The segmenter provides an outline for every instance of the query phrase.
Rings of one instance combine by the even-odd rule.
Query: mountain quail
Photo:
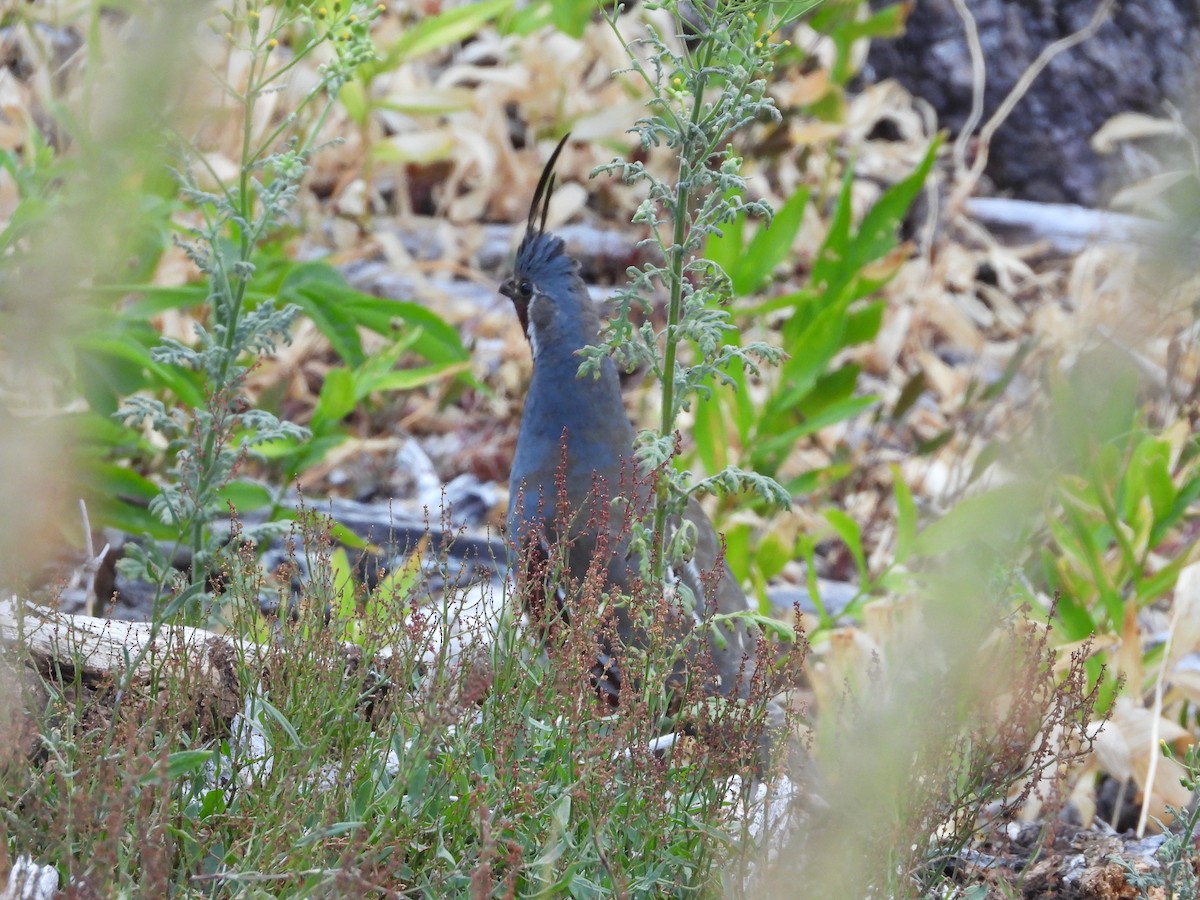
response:
[[[567,137],[562,139],[546,164],[533,197],[525,234],[516,253],[513,274],[499,289],[512,300],[533,354],[533,372],[524,407],[510,480],[507,531],[527,614],[543,628],[548,616],[569,620],[573,595],[590,571],[602,579],[602,590],[613,596],[631,597],[641,561],[631,549],[628,522],[611,512],[614,497],[648,509],[651,490],[647,479],[635,477],[633,454],[634,431],[624,410],[615,362],[604,357],[597,376],[579,374],[581,348],[598,343],[599,317],[580,276],[577,262],[566,254],[563,240],[545,232],[546,213],[553,188],[553,168]],[[669,679],[702,678],[705,693],[746,698],[754,670],[756,642],[740,619],[710,622],[710,617],[747,609],[746,598],[721,554],[720,539],[698,503],[692,498],[683,515],[696,529],[692,558],[670,567],[667,589],[695,617],[682,632],[685,641]],[[636,610],[617,608],[615,647],[601,640],[591,676],[599,695],[615,707],[623,678],[619,656],[621,647],[643,647],[651,639]],[[556,546],[565,546],[565,573],[546,565]]]

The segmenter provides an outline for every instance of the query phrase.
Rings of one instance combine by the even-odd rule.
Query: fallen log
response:
[[[1021,241],[1047,241],[1053,252],[1065,256],[1075,254],[1096,243],[1112,243],[1159,247],[1173,236],[1168,225],[1148,218],[1068,204],[1050,203],[995,197],[975,197],[968,200],[965,206],[966,213],[992,230],[1012,233]]]
[[[197,702],[226,722],[243,707],[243,689],[238,672],[262,667],[271,648],[246,639],[186,626],[117,621],[82,615],[68,615],[12,597],[0,601],[0,645],[23,648],[34,665],[42,674],[57,680],[78,678],[91,688],[114,684],[145,685],[169,671],[185,671]]]

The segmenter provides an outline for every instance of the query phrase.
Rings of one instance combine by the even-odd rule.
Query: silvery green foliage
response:
[[[769,222],[773,211],[765,201],[746,201],[740,160],[730,141],[735,132],[754,121],[779,120],[780,114],[766,92],[772,57],[769,29],[758,17],[777,5],[745,2],[687,4],[688,40],[669,41],[649,23],[645,39],[626,47],[633,71],[651,87],[650,114],[634,124],[644,150],[663,144],[677,152],[678,168],[674,183],[657,178],[641,162],[618,159],[595,170],[647,186],[647,194],[632,220],[648,225],[651,236],[641,243],[657,251],[653,260],[628,270],[629,284],[617,295],[617,311],[602,345],[585,349],[580,377],[598,371],[599,361],[609,354],[627,371],[644,366],[663,385],[663,409],[659,428],[641,433],[634,452],[642,472],[658,479],[654,523],[641,526],[633,538],[638,550],[651,549],[655,575],[661,578],[667,566],[688,553],[691,544],[685,528],[665,535],[667,518],[680,514],[691,496],[704,493],[751,491],[780,508],[790,506],[789,494],[773,479],[732,467],[695,483],[671,464],[676,454],[676,422],[695,400],[708,400],[714,384],[731,385],[728,369],[736,364],[757,375],[760,365],[773,365],[785,358],[781,349],[759,342],[742,345],[728,339],[736,329],[727,306],[733,295],[729,277],[718,265],[700,256],[706,239],[741,213]],[[657,329],[649,316],[651,297],[669,294],[667,325]],[[683,32],[682,3],[644,4],[649,9],[665,8]],[[634,325],[634,311],[643,313],[641,326]]]
[[[152,353],[154,361],[200,372],[205,376],[207,403],[198,409],[167,408],[160,400],[139,394],[128,398],[116,414],[132,427],[149,427],[166,440],[170,462],[159,494],[150,502],[150,513],[177,531],[191,550],[194,574],[208,570],[226,537],[208,529],[209,524],[231,513],[220,492],[235,476],[237,468],[260,445],[282,438],[305,439],[308,430],[245,403],[240,390],[254,360],[290,341],[289,330],[298,310],[292,304],[278,310],[270,299],[252,307],[245,303],[246,290],[255,270],[247,256],[266,229],[276,226],[287,217],[306,167],[303,155],[291,150],[266,158],[260,166],[269,180],[248,179],[247,187],[253,200],[243,204],[234,197],[194,190],[189,169],[182,170],[183,192],[205,212],[205,225],[192,230],[192,240],[179,241],[189,258],[209,279],[210,326],[194,325],[194,346],[165,336]],[[132,574],[159,582],[170,569],[150,549],[148,560],[131,562]],[[245,540],[259,540],[279,528],[276,522],[244,529]],[[242,208],[255,209],[254,218],[247,218]],[[244,235],[241,241],[230,240],[229,234]]]
[[[179,244],[208,280],[208,325],[195,324],[192,345],[166,337],[152,353],[155,362],[190,369],[204,375],[206,403],[198,409],[168,408],[156,398],[140,395],[129,397],[116,414],[131,426],[149,428],[165,442],[170,462],[159,494],[150,503],[151,512],[178,533],[178,544],[191,551],[191,580],[184,585],[168,563],[167,554],[152,544],[135,549],[126,559],[125,573],[158,584],[160,595],[170,586],[176,596],[156,620],[185,606],[209,610],[208,575],[220,571],[219,554],[236,553],[241,542],[258,540],[287,527],[285,522],[238,528],[236,541],[214,524],[232,513],[221,492],[233,480],[240,465],[263,444],[285,438],[306,440],[308,430],[250,406],[243,395],[245,379],[256,360],[290,341],[289,330],[298,310],[293,304],[278,309],[272,300],[250,303],[246,294],[256,270],[251,259],[265,236],[294,217],[293,208],[314,147],[313,138],[339,91],[360,65],[376,57],[367,29],[380,8],[354,4],[354,15],[346,11],[334,30],[325,10],[296,9],[293,17],[305,21],[315,36],[277,71],[251,66],[258,76],[240,97],[246,125],[239,178],[215,191],[201,190],[191,167],[206,164],[203,152],[185,140],[178,149],[180,193],[203,218]],[[251,140],[256,101],[303,56],[327,41],[335,52],[318,70],[320,77],[295,110],[256,143]],[[269,53],[279,41],[259,32],[263,21],[252,12],[247,21],[255,53]],[[299,109],[323,103],[308,140],[300,139]],[[281,18],[274,20],[277,32],[290,24]],[[211,170],[209,181],[221,182]]]

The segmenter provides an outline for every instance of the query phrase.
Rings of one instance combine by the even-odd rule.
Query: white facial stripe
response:
[[[539,354],[540,344],[537,327],[532,317],[528,319],[527,332],[527,336],[531,347],[532,357],[536,360]]]

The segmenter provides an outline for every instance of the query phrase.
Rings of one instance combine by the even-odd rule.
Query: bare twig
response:
[[[80,497],[79,503],[86,554],[85,562],[77,574],[86,584],[80,585],[86,592],[86,600],[85,607],[89,615],[98,615],[102,602],[96,590],[96,576],[110,549],[110,545],[106,543],[99,553],[95,552],[90,521],[85,501]]]
[[[1149,760],[1136,832],[1139,839],[1143,837],[1148,820],[1151,803],[1155,795],[1154,786],[1160,754],[1158,750],[1159,745],[1160,725],[1163,709],[1163,693],[1167,670],[1171,657],[1173,639],[1178,625],[1180,604],[1175,602],[1163,647],[1161,664],[1155,681],[1154,700],[1152,711]],[[1114,821],[1120,808],[1114,807]]]
[[[956,173],[956,182],[948,207],[953,212],[960,210],[964,202],[973,192],[987,164],[990,144],[996,132],[1000,128],[1040,74],[1054,58],[1095,35],[1106,19],[1114,4],[1114,0],[1101,0],[1088,24],[1081,29],[1046,46],[1026,70],[980,131],[977,149],[971,168],[964,174]],[[956,0],[955,5],[967,31],[969,42],[972,32],[977,36],[974,20],[965,4]],[[965,127],[956,144],[970,138]]]
[[[971,61],[972,77],[972,104],[970,112],[953,146],[954,171],[957,175],[967,169],[966,152],[971,139],[983,115],[986,83],[986,72],[985,59],[978,33],[977,23],[966,5],[965,0],[953,0],[954,5],[963,23]]]

